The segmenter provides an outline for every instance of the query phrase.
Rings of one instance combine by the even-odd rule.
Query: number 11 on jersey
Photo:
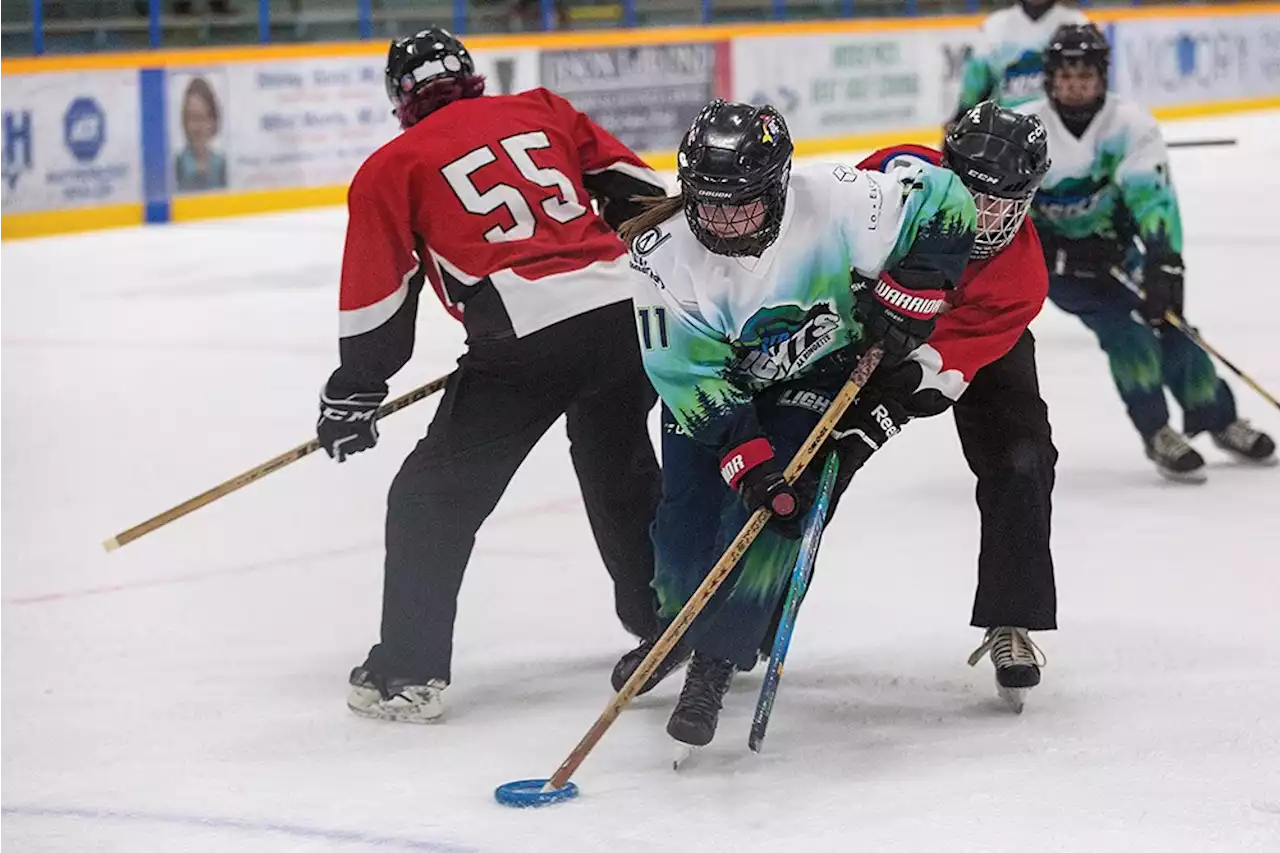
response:
[[[645,351],[654,349],[655,331],[658,348],[665,349],[669,347],[667,320],[665,307],[657,306],[651,308],[647,307],[638,309],[639,325],[641,340]]]

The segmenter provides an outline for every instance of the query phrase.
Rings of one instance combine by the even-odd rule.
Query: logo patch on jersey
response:
[[[842,164],[839,164],[833,169],[833,173],[838,181],[850,183],[856,182],[858,178],[858,171]]]
[[[736,357],[732,370],[744,373],[752,379],[765,382],[775,382],[797,373],[818,355],[825,354],[840,327],[840,317],[828,302],[822,301],[807,308],[794,304],[764,308],[756,312],[743,326],[739,339],[731,344]]]
[[[646,257],[671,238],[671,234],[664,234],[659,228],[655,227],[637,236],[632,242],[631,251],[639,257]]]

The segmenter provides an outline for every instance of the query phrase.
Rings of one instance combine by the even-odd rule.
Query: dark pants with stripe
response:
[[[978,564],[978,579],[971,624],[980,627],[1014,626],[1035,630],[1056,629],[1056,590],[1050,544],[1051,501],[1057,453],[1052,441],[1046,405],[1040,395],[1032,334],[1026,330],[1012,349],[1000,359],[980,369],[953,408],[957,430],[966,460],[977,479],[976,497],[981,517],[981,547]]]
[[[660,495],[660,473],[647,428],[647,416],[657,398],[643,370],[630,300],[597,309],[521,338],[476,341],[460,359],[427,434],[405,460],[390,489],[386,526],[386,551],[381,642],[372,648],[365,666],[389,677],[450,680],[454,621],[461,582],[478,531],[530,450],[561,415],[566,415],[572,460],[598,549],[615,586],[616,613],[626,628],[639,636],[654,631],[657,621],[653,589],[654,555],[648,530]]]
[[[718,449],[695,442],[678,425],[664,405],[662,412],[663,494],[653,526],[656,566],[654,584],[659,596],[660,615],[666,622],[674,618],[749,519],[750,514],[737,492],[726,485],[720,474]],[[783,537],[767,525],[691,626],[684,642],[705,656],[732,661],[740,670],[752,667],[799,552],[799,542]],[[802,380],[793,387],[813,392],[794,404],[776,402],[788,385],[779,385],[757,398],[756,405],[762,428],[771,441],[781,466],[785,466],[808,436],[843,383],[842,376],[826,380]],[[798,490],[811,490],[822,467],[822,455],[812,461]]]
[[[1133,316],[1140,302],[1129,290],[1107,276],[1095,278],[1051,276],[1049,299],[1060,309],[1076,316],[1094,333],[1109,360],[1112,378],[1134,425],[1145,441],[1167,424],[1170,417],[1163,389],[1168,388],[1183,410],[1183,431],[1190,436],[1203,431],[1218,432],[1236,420],[1235,402],[1229,387],[1218,377],[1210,357],[1183,334],[1172,328],[1153,329]]]

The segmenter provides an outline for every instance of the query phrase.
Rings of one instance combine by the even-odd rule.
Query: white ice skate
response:
[[[1239,419],[1229,425],[1220,432],[1212,434],[1213,443],[1220,449],[1230,454],[1239,461],[1258,466],[1275,466],[1278,461],[1275,442],[1269,435],[1253,427],[1247,420]]]
[[[988,651],[995,668],[998,696],[1017,713],[1021,713],[1029,690],[1040,683],[1040,669],[1046,662],[1042,652],[1029,637],[1027,628],[1001,626],[987,629],[983,642],[968,658],[969,665],[974,666]]]
[[[1187,441],[1185,437],[1175,431],[1166,424],[1145,443],[1146,456],[1155,463],[1159,473],[1167,479],[1177,482],[1192,483],[1202,483],[1206,481],[1203,458]]]
[[[363,717],[388,721],[421,724],[435,723],[441,719],[444,709],[441,695],[448,683],[436,678],[423,684],[412,684],[400,679],[382,679],[362,667],[356,667],[349,678],[351,689],[347,698],[347,706],[353,713]]]

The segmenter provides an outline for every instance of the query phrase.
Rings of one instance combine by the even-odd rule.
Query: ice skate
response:
[[[695,654],[688,668],[684,686],[676,706],[667,724],[667,733],[679,743],[687,747],[701,747],[710,743],[714,736],[723,698],[729,687],[734,673],[734,666],[731,662]],[[679,752],[674,763],[677,768],[683,759]],[[689,752],[682,750],[686,758]]]
[[[1261,466],[1271,466],[1277,464],[1276,447],[1274,440],[1267,434],[1252,427],[1247,420],[1240,419],[1228,425],[1224,430],[1212,434],[1212,440],[1217,447],[1243,462]]]
[[[414,683],[409,679],[387,678],[374,673],[361,665],[352,670],[349,680],[351,688],[347,698],[347,706],[353,713],[366,718],[421,724],[438,722],[444,711],[441,694],[447,685],[443,680],[433,679],[423,683]]]
[[[1205,481],[1204,458],[1189,444],[1185,438],[1166,424],[1145,443],[1146,456],[1155,463],[1159,473],[1167,479],[1178,482],[1201,483]]]
[[[1029,690],[1040,683],[1040,668],[1046,664],[1043,654],[1030,638],[1026,628],[1000,626],[987,629],[983,642],[968,658],[969,665],[974,666],[988,651],[995,668],[998,695],[1017,713],[1021,713]]]
[[[611,674],[611,684],[615,692],[620,692],[625,683],[638,668],[645,658],[655,646],[663,631],[659,630],[649,638],[644,640],[635,648],[625,653],[615,665]],[[678,643],[668,653],[637,692],[637,696],[649,692],[668,675],[687,661],[691,652],[684,643]]]

